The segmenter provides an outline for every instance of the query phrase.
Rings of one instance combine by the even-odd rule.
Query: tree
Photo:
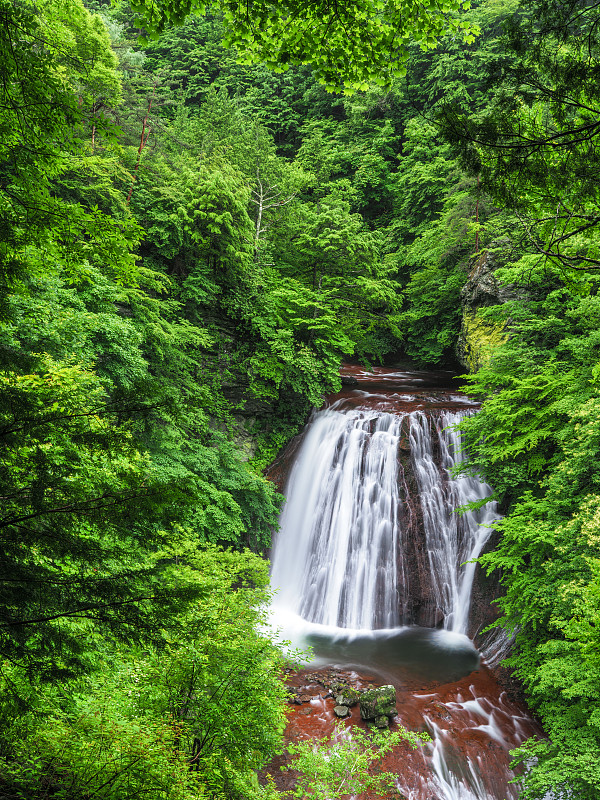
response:
[[[598,637],[598,532],[600,485],[598,458],[600,439],[597,351],[600,342],[598,280],[593,273],[577,273],[577,281],[562,277],[558,267],[541,266],[536,255],[531,253],[496,273],[498,279],[523,291],[523,275],[528,282],[523,297],[485,311],[486,324],[509,325],[510,335],[488,355],[488,359],[469,380],[470,390],[485,399],[479,413],[463,420],[461,427],[470,458],[463,467],[471,474],[481,475],[493,486],[507,516],[496,524],[500,538],[495,549],[479,560],[489,572],[496,569],[505,592],[497,601],[503,615],[497,624],[515,634],[515,647],[507,663],[524,683],[531,707],[538,713],[549,739],[528,741],[515,755],[526,767],[521,796],[541,800],[549,793],[590,800],[600,792],[598,707],[599,693],[590,676],[596,673]]]
[[[159,554],[169,565],[163,578],[171,584],[193,584],[198,602],[179,609],[160,647],[126,648],[109,639],[100,642],[92,658],[96,670],[91,674],[48,686],[34,678],[30,685],[17,665],[4,663],[0,678],[0,733],[3,793],[42,800],[50,794],[72,800],[90,795],[103,800],[128,800],[132,797],[189,800],[208,797],[247,799],[264,797],[254,774],[273,754],[282,751],[286,689],[281,678],[283,654],[270,638],[259,631],[265,620],[268,578],[267,562],[255,555],[210,547],[199,550],[192,533],[181,529]]]
[[[471,115],[456,107],[447,106],[440,116],[446,137],[459,145],[465,165],[481,176],[485,190],[504,206],[514,211],[520,222],[525,241],[544,260],[568,271],[600,268],[596,231],[600,223],[600,141],[598,76],[600,72],[600,18],[596,4],[578,0],[542,0],[533,7],[529,4],[517,10],[507,24],[505,46],[513,55],[512,61],[499,70],[492,101],[488,106]]]
[[[276,70],[285,70],[291,65],[311,64],[315,75],[331,89],[356,89],[372,79],[385,85],[395,75],[404,73],[410,44],[415,43],[425,49],[435,46],[437,38],[448,31],[463,35],[466,41],[472,40],[473,30],[456,12],[469,8],[469,0],[424,0],[414,3],[403,0],[356,0],[341,4],[327,0],[320,0],[316,3],[303,0],[288,0],[284,3],[267,0],[256,0],[249,5],[241,2],[199,2],[195,0],[180,2],[140,0],[132,4],[150,32],[157,33],[174,23],[181,23],[191,12],[222,12],[225,24],[224,45],[237,48],[240,55],[253,61],[259,61]]]
[[[95,617],[110,625],[120,618],[126,625],[143,621],[142,605],[134,601],[148,595],[149,585],[137,581],[149,568],[127,529],[125,508],[132,510],[149,489],[143,486],[147,463],[132,438],[131,427],[119,414],[132,406],[109,397],[106,384],[92,368],[92,337],[92,315],[76,318],[65,283],[85,284],[97,271],[114,286],[140,276],[131,249],[139,229],[129,219],[114,220],[98,208],[57,197],[57,184],[74,162],[85,158],[87,135],[110,141],[111,125],[105,110],[120,99],[120,86],[105,27],[79,3],[45,2],[36,7],[23,3],[0,3],[0,57],[4,79],[0,88],[0,209],[0,256],[4,286],[0,337],[2,502],[1,534],[2,656],[23,659],[43,670],[71,669],[82,649],[69,621]],[[101,530],[97,521],[115,519],[120,513],[122,521]],[[105,578],[113,566],[114,582]]]
[[[111,625],[121,620],[125,626],[144,626],[144,604],[154,593],[148,582],[150,565],[139,540],[129,531],[136,508],[148,492],[146,459],[139,452],[126,425],[118,425],[115,413],[97,376],[75,364],[70,365],[42,356],[30,373],[2,375],[2,402],[0,413],[3,512],[0,521],[1,650],[4,657],[25,659],[44,672],[72,668],[80,651],[75,627],[68,620],[95,619]]]
[[[333,800],[350,797],[365,792],[385,793],[386,797],[396,789],[396,779],[392,773],[382,772],[371,774],[369,770],[397,745],[407,743],[413,750],[430,740],[429,734],[415,734],[402,727],[392,732],[365,732],[355,726],[350,731],[339,723],[332,735],[317,741],[306,741],[288,746],[288,751],[296,757],[289,768],[300,771],[296,787],[284,795],[291,798],[318,800]]]
[[[2,300],[7,297],[14,277],[27,271],[27,244],[44,244],[62,256],[64,263],[81,266],[81,261],[98,255],[124,279],[134,279],[136,265],[129,249],[136,235],[135,226],[111,219],[92,207],[62,203],[51,183],[73,165],[73,159],[82,155],[86,129],[109,138],[112,130],[108,109],[120,99],[120,86],[106,32],[102,24],[85,10],[81,3],[44,2],[35,8],[25,0],[16,3],[3,0],[0,4],[0,71],[4,77],[0,91],[0,274],[3,284]]]

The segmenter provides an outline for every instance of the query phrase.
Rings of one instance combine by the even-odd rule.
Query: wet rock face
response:
[[[264,475],[275,484],[279,492],[283,493],[285,489],[294,461],[300,448],[306,431],[303,431],[291,439],[268,468],[264,471]]]
[[[485,629],[498,619],[500,612],[498,606],[494,601],[504,593],[500,581],[500,573],[496,571],[489,575],[478,565],[476,569],[473,583],[469,619],[469,627],[467,634],[475,643],[480,648],[491,635],[482,633]],[[500,534],[495,532],[485,546],[483,553],[491,552],[497,545]]]
[[[400,457],[403,507],[401,511],[404,534],[403,545],[403,574],[400,582],[404,624],[426,627],[437,627],[443,624],[444,618],[443,612],[437,608],[431,577],[431,570],[424,529],[423,509],[419,500],[419,493],[410,452],[410,443],[406,451],[400,449]],[[406,417],[406,441],[409,442],[409,419]],[[439,451],[435,450],[434,457],[439,462]]]
[[[495,274],[498,268],[506,265],[511,259],[512,244],[509,239],[502,239],[492,243],[489,248],[473,257],[468,264],[469,278],[461,292],[461,301],[464,308],[475,310],[482,307],[495,305],[516,299],[520,296],[514,286],[501,284]]]
[[[512,257],[512,247],[509,239],[503,239],[492,243],[488,249],[473,257],[468,264],[469,278],[461,293],[461,303],[463,314],[461,329],[456,348],[456,355],[459,362],[469,371],[476,371],[489,357],[494,348],[506,339],[508,332],[503,325],[494,325],[483,319],[478,313],[479,309],[523,298],[523,293],[514,286],[501,283],[496,276],[497,270],[508,263]]]

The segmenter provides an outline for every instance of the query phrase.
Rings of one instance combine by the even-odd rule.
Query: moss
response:
[[[482,366],[488,363],[497,348],[507,340],[508,334],[505,323],[492,324],[484,320],[476,313],[465,314],[463,318],[463,329],[462,334],[464,342],[464,354],[470,372],[475,372]]]
[[[361,696],[361,692],[354,688],[349,686],[344,686],[336,698],[336,702],[341,705],[345,705],[350,707],[355,705],[358,703]]]
[[[377,719],[382,716],[394,716],[397,714],[396,703],[396,693],[395,688],[391,685],[386,685],[381,687],[368,690],[362,693],[360,699],[360,710],[361,718],[365,720]]]

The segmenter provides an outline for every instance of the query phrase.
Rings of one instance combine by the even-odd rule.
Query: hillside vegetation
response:
[[[425,2],[416,16],[404,2],[316,3],[311,14],[329,28],[302,38],[303,3],[261,3],[247,4],[137,3],[70,0],[0,0],[0,496],[0,795],[19,799],[269,798],[276,790],[259,786],[255,771],[282,746],[284,695],[281,648],[259,631],[268,597],[265,559],[281,498],[261,471],[326,393],[338,389],[340,361],[352,357],[370,364],[401,358],[420,368],[459,368],[455,352],[463,314],[461,292],[481,251],[502,254],[494,278],[511,291],[509,301],[470,309],[470,332],[493,331],[467,384],[483,402],[480,413],[464,422],[470,469],[493,485],[505,515],[498,548],[483,559],[484,567],[502,573],[501,623],[516,633],[512,664],[550,738],[525,745],[516,756],[529,766],[522,797],[542,799],[550,789],[574,800],[595,800],[600,794],[600,453],[599,29],[596,5],[580,0]]]

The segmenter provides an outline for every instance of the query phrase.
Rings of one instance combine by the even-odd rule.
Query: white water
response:
[[[381,674],[416,674],[424,680],[454,681],[451,672],[456,668],[460,677],[477,668],[479,655],[467,637],[475,564],[469,562],[481,553],[497,515],[494,503],[459,515],[455,510],[491,495],[490,487],[470,477],[452,478],[452,468],[462,460],[459,435],[453,427],[464,414],[436,409],[393,414],[366,408],[349,408],[340,401],[312,416],[288,479],[286,501],[272,555],[272,586],[277,593],[272,616],[286,637],[300,644],[310,641],[323,658],[354,665],[370,665]],[[527,737],[527,719],[516,716],[513,707],[489,700],[471,687],[469,694],[441,704],[437,699],[424,708],[421,719],[433,740],[419,752],[424,764],[415,773],[408,770],[408,785],[398,787],[409,800],[515,800],[519,788],[508,785],[508,751]],[[423,606],[445,630],[428,630],[415,626],[413,592],[421,590]],[[511,643],[492,632],[486,642],[487,656],[505,652]],[[430,574],[410,580],[416,566],[407,567],[403,558],[415,558],[415,538],[421,569]]]
[[[412,466],[418,490],[430,570],[430,579],[438,609],[443,613],[443,628],[458,633],[466,633],[475,565],[463,563],[477,557],[491,532],[489,525],[497,515],[491,503],[479,511],[457,515],[456,508],[490,495],[490,487],[472,478],[453,479],[449,471],[461,459],[459,436],[452,427],[462,415],[443,411],[434,422],[420,410],[402,416],[365,409],[340,411],[335,405],[313,416],[290,474],[286,493],[287,497],[272,557],[272,586],[277,593],[276,606],[278,615],[334,628],[358,630],[390,629],[414,622],[404,615],[410,592],[402,552],[407,526],[411,519],[411,504],[399,457],[400,438],[409,434]]]
[[[277,604],[307,621],[324,625],[354,629],[393,628],[400,624],[398,601],[398,552],[401,545],[398,518],[399,503],[397,457],[401,419],[393,415],[371,412],[346,414],[331,409],[315,414],[290,475],[286,501],[272,558],[272,584],[278,593]]]
[[[517,747],[526,736],[525,732],[530,722],[528,717],[516,713],[503,692],[495,702],[487,698],[478,697],[475,688],[471,686],[466,699],[459,695],[456,701],[446,703],[444,707],[449,712],[449,720],[443,726],[425,714],[424,723],[433,740],[428,744],[426,757],[432,769],[432,775],[424,778],[423,784],[433,797],[443,800],[496,800],[500,797],[509,800],[519,797],[519,787],[517,783],[502,787],[493,785],[489,779],[495,774],[502,774],[502,761],[507,743],[512,748]],[[487,754],[477,756],[476,760],[461,760],[456,747],[456,742],[482,735],[489,740]],[[545,800],[558,800],[549,797]]]
[[[482,509],[465,511],[459,516],[457,509],[490,496],[492,488],[472,477],[451,478],[451,469],[463,461],[460,444],[460,435],[455,427],[464,415],[454,412],[442,412],[436,422],[422,412],[414,412],[411,416],[410,438],[412,459],[418,488],[429,560],[431,580],[437,603],[444,616],[444,628],[459,633],[467,633],[472,588],[476,564],[472,561],[479,556],[491,532],[491,525],[498,516],[495,502],[487,503]],[[440,451],[437,465],[433,454],[436,443]]]

